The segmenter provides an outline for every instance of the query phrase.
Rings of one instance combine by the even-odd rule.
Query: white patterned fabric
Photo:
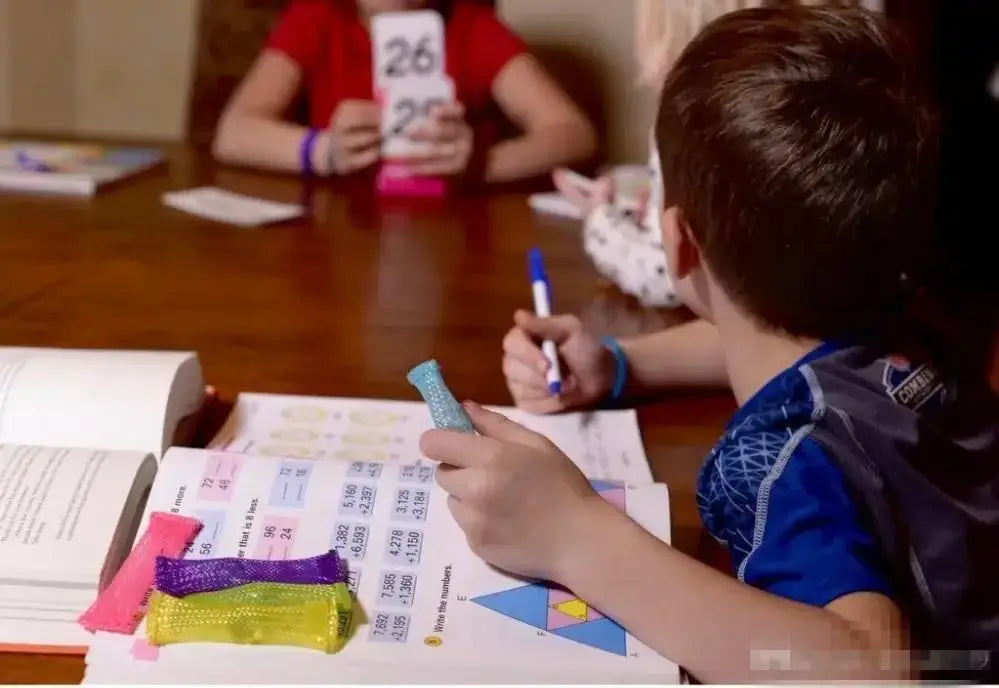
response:
[[[584,229],[584,249],[600,273],[613,282],[625,293],[634,296],[644,307],[676,307],[680,304],[667,270],[666,257],[661,243],[653,238],[654,233],[648,227],[621,213],[609,204],[598,208],[587,218]]]
[[[650,135],[650,195],[643,217],[639,218],[622,212],[611,204],[596,208],[584,222],[584,249],[600,273],[613,282],[625,293],[634,296],[643,306],[672,308],[681,305],[667,268],[667,261],[663,246],[660,220],[663,209],[663,188],[658,153],[654,137]]]

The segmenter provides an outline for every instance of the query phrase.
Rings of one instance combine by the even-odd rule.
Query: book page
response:
[[[420,434],[432,426],[429,411],[423,402],[410,402],[253,394],[241,394],[228,421],[209,447],[236,452],[303,458],[337,458],[397,462],[410,459],[400,447],[417,447]],[[621,481],[637,485],[653,481],[644,451],[635,411],[607,411],[549,416],[535,416],[513,408],[501,407],[495,410],[547,437],[572,459],[589,478]]]
[[[0,445],[0,600],[8,586],[57,587],[84,591],[91,596],[95,593],[124,508],[129,499],[137,476],[148,455],[141,453],[10,445]],[[5,614],[0,602],[0,620]]]
[[[104,682],[179,682],[183,680],[270,683],[381,681],[387,682],[448,681],[461,672],[470,677],[477,671],[498,683],[543,675],[579,681],[596,678],[618,682],[676,681],[678,669],[569,591],[551,585],[518,579],[497,571],[472,554],[446,506],[446,496],[434,482],[435,465],[417,456],[411,439],[396,447],[405,460],[389,461],[266,457],[174,448],[168,452],[150,498],[149,509],[198,517],[205,525],[188,553],[189,558],[224,557],[283,559],[314,556],[333,548],[349,562],[351,588],[357,597],[356,626],[345,647],[336,655],[294,648],[206,644],[178,644],[158,648],[155,658],[132,656],[136,638],[99,633],[87,661]],[[668,493],[663,485],[627,486],[606,481],[593,481],[600,494],[660,538],[669,539]]]
[[[80,447],[148,452],[159,457],[169,445],[177,413],[192,413],[198,408],[203,392],[200,368],[194,354],[173,352],[98,351],[16,348],[2,348],[0,352],[0,442],[49,446]]]

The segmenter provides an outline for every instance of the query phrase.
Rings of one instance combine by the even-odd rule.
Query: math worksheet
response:
[[[434,483],[435,465],[418,454],[418,434],[430,426],[429,412],[419,404],[326,402],[247,396],[214,450],[172,449],[165,458],[146,510],[178,513],[199,518],[205,525],[186,556],[279,559],[311,557],[334,548],[349,563],[351,588],[356,598],[352,633],[343,650],[333,655],[294,648],[195,643],[148,647],[142,626],[135,637],[99,633],[88,656],[87,683],[239,683],[378,683],[491,682],[590,682],[594,679],[619,683],[676,682],[678,669],[572,593],[549,583],[517,579],[490,567],[472,554],[447,508],[446,495]],[[664,541],[669,539],[669,503],[665,485],[628,485],[616,479],[591,479],[600,495]],[[579,456],[605,462],[615,452],[588,451],[564,438]],[[273,442],[310,450],[280,455]]]
[[[209,448],[237,452],[314,459],[327,457],[395,463],[418,456],[419,435],[430,427],[430,416],[425,404],[418,402],[247,394],[241,394],[229,419]],[[652,482],[653,478],[643,447],[636,414],[631,410],[576,413],[552,416],[535,416],[513,408],[502,407],[493,409],[521,424],[546,436],[573,460],[587,476],[593,479],[614,480],[636,485]]]

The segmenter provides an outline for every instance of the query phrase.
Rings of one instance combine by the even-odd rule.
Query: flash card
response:
[[[395,84],[412,79],[424,79],[446,75],[444,23],[437,11],[423,10],[377,14],[372,21],[372,32],[374,56],[374,89],[375,93],[386,92]]]
[[[383,93],[382,104],[382,156],[387,159],[403,157],[415,154],[427,146],[427,142],[411,140],[407,135],[412,128],[428,120],[434,107],[454,101],[455,93],[453,81],[444,75],[419,79],[408,79],[392,85]]]

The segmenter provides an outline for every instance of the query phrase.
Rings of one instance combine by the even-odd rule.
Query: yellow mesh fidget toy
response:
[[[153,645],[199,642],[296,646],[331,653],[342,647],[350,628],[351,598],[345,583],[329,585],[312,585],[277,583],[250,583],[225,590],[193,594],[179,599],[156,590],[151,597],[146,629],[149,642]]]

